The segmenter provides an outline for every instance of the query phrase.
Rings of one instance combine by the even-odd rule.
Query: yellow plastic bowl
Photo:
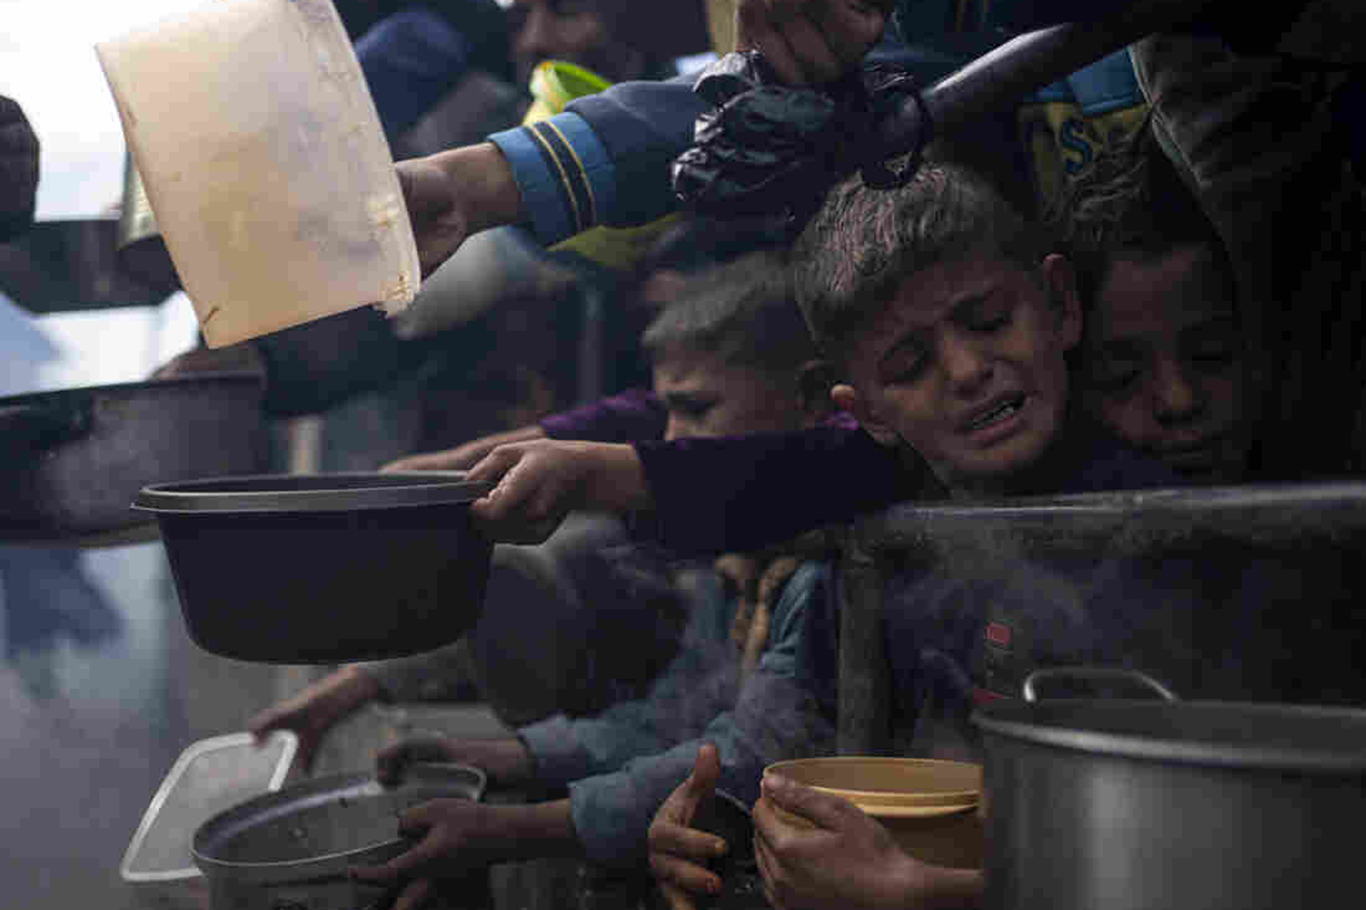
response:
[[[980,765],[949,761],[877,757],[845,756],[779,762],[765,769],[824,793],[846,798],[886,827],[900,846],[914,857],[935,865],[955,867],[981,867],[983,850],[981,822],[978,811],[982,796],[982,774]],[[774,806],[775,812],[787,823],[811,828],[813,822]]]

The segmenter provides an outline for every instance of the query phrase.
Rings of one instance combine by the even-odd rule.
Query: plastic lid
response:
[[[975,807],[981,800],[982,770],[977,764],[937,760],[887,757],[840,756],[787,761],[770,765],[766,770],[821,791],[846,798],[871,815],[898,816],[940,815]]]
[[[191,856],[191,842],[195,831],[208,819],[245,801],[280,789],[297,748],[297,736],[287,731],[278,731],[257,748],[251,733],[235,733],[197,741],[182,752],[151,801],[125,853],[119,871],[124,882],[163,882],[193,878],[201,875]]]

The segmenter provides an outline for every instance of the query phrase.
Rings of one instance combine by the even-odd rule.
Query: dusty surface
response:
[[[121,881],[117,867],[149,800],[181,750],[196,739],[240,730],[254,712],[278,696],[295,691],[326,668],[261,666],[220,659],[201,651],[187,639],[159,546],[155,544],[89,552],[82,565],[122,619],[122,630],[100,643],[78,646],[64,636],[18,651],[0,665],[0,804],[6,808],[0,827],[0,877],[6,884],[6,908],[84,907],[101,910],[203,905],[190,888],[169,894],[155,886],[130,886]],[[362,768],[393,727],[393,717],[367,710],[338,730],[319,758],[319,773]],[[451,715],[455,728],[489,732],[488,718],[479,711]]]

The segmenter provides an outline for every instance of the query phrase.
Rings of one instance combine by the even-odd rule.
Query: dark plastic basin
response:
[[[352,474],[232,477],[144,487],[132,507],[156,514],[191,639],[210,653],[241,660],[275,663],[336,663],[411,655],[452,643],[474,625],[481,612],[492,546],[471,524],[468,506],[491,486],[466,481],[462,473]]]

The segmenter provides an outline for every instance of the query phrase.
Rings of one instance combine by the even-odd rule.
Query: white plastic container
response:
[[[368,304],[377,304],[392,315],[411,302],[421,281],[417,249],[388,147],[352,47],[330,0],[213,0],[185,14],[95,47],[115,97],[129,145],[170,252],[210,347],[219,347]]]

